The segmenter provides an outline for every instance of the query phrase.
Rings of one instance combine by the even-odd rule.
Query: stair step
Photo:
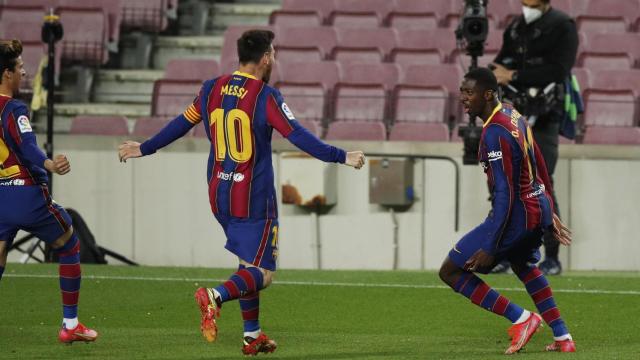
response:
[[[152,99],[153,85],[156,80],[164,77],[164,71],[160,70],[100,70],[96,73],[93,95],[93,101],[100,103],[119,103],[150,104]]]
[[[221,36],[162,36],[157,38],[154,51],[153,60],[153,65],[154,69],[163,70],[166,68],[166,64],[173,58],[186,58],[209,59],[214,59],[219,61],[222,47],[223,40]]]

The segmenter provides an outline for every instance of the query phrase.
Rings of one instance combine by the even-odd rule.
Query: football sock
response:
[[[65,318],[63,320],[63,326],[67,329],[75,329],[78,325],[78,318],[76,317],[71,319]]]
[[[0,266],[0,281],[2,278],[2,276],[5,268],[2,266]]]
[[[565,334],[567,335],[560,336],[558,337],[554,336],[554,340],[557,341],[572,340],[572,336],[569,334]]]
[[[263,288],[263,275],[259,268],[253,267],[249,267],[240,269],[230,277],[227,281],[213,289],[219,296],[220,303],[222,303],[242,297],[251,295]]]
[[[254,294],[244,296],[239,298],[239,302],[242,314],[245,336],[250,336],[255,338],[258,336],[247,335],[247,333],[257,332],[259,336],[260,327],[259,322],[259,292],[252,293]]]
[[[552,329],[554,337],[560,337],[570,333],[561,317],[553,296],[552,291],[546,278],[536,265],[528,268],[521,273],[517,274],[519,278],[525,286],[527,291],[532,298],[539,312],[544,320]]]
[[[66,244],[61,248],[56,250],[59,257],[59,269],[60,287],[62,295],[63,311],[63,316],[65,320],[77,319],[77,308],[81,279],[80,256],[80,244],[75,232]]]
[[[481,307],[498,315],[503,316],[508,319],[513,323],[517,321],[523,313],[524,309],[517,305],[511,302],[505,297],[501,295],[472,273],[466,271],[456,283],[454,287],[455,291],[470,299],[473,303]]]
[[[520,324],[524,322],[531,316],[531,312],[525,309],[520,317],[513,323],[516,324]]]

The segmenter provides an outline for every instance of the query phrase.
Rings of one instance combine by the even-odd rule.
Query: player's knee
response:
[[[6,241],[0,241],[0,266],[4,267],[6,264],[8,253],[8,246]]]
[[[273,272],[265,269],[260,269],[263,274],[263,288],[270,286],[273,280]]]
[[[69,241],[72,237],[73,233],[73,227],[69,227],[69,228],[65,233],[52,243],[51,242],[51,247],[55,250],[62,249]]]
[[[510,265],[511,268],[514,274],[516,274],[516,275],[524,273],[528,267],[528,265],[527,264],[517,263],[512,262]]]

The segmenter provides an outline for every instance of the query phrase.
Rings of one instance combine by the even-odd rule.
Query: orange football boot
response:
[[[540,328],[542,320],[541,316],[536,313],[532,312],[528,319],[522,323],[513,325],[508,329],[508,333],[512,340],[509,348],[504,353],[508,355],[514,354],[520,351],[529,341],[535,332]]]
[[[87,328],[83,324],[79,323],[74,329],[67,329],[63,326],[58,335],[59,341],[67,344],[71,344],[77,341],[92,342],[96,340],[98,336],[98,334],[95,330]]]
[[[261,333],[258,337],[254,339],[248,336],[244,338],[244,345],[242,351],[244,355],[250,355],[254,356],[260,353],[271,353],[275,351],[277,347],[277,343],[273,340],[269,339],[265,333]]]
[[[202,287],[197,289],[194,295],[201,313],[201,324],[200,328],[203,335],[208,342],[214,342],[217,337],[217,327],[216,320],[220,315],[220,308],[215,300],[213,292],[211,289]]]
[[[572,339],[566,339],[568,340],[557,341],[557,340],[553,343],[549,345],[547,345],[545,349],[546,351],[567,352],[576,352],[576,348],[575,343]]]

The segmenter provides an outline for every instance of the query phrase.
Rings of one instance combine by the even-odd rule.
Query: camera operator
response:
[[[494,73],[503,89],[505,99],[510,100],[521,113],[528,117],[535,139],[541,150],[550,175],[553,175],[558,157],[558,147],[560,124],[564,115],[564,82],[570,75],[571,69],[574,65],[578,46],[578,36],[574,20],[564,13],[551,7],[550,0],[522,0],[522,15],[515,18],[504,31],[502,47],[493,64]],[[539,268],[546,274],[555,275],[560,273],[562,269],[558,257],[558,243],[552,237],[544,236],[545,259]]]

